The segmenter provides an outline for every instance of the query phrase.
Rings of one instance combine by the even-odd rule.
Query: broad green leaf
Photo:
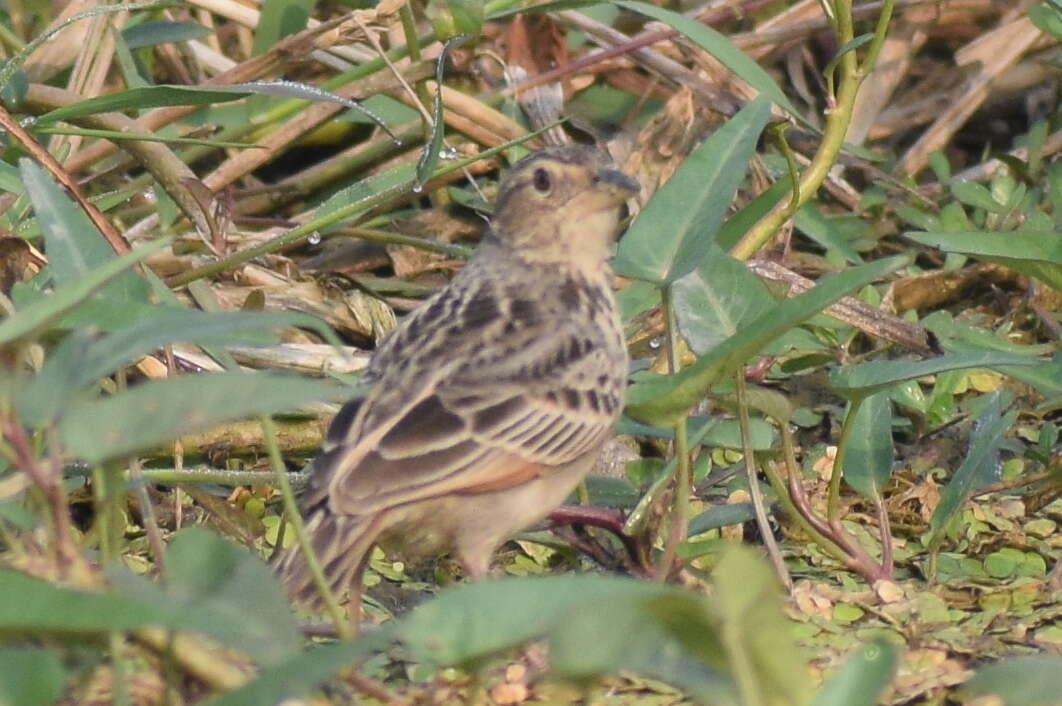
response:
[[[961,508],[963,503],[978,489],[998,479],[1000,467],[999,452],[1006,432],[1011,429],[1017,417],[1016,410],[1002,416],[1001,395],[998,391],[991,394],[983,410],[971,427],[967,454],[963,461],[941,493],[941,499],[931,519],[932,544],[936,543],[952,518]]]
[[[737,681],[742,684],[746,703],[761,703],[803,705],[808,703],[810,692],[806,661],[801,654],[791,633],[792,625],[782,612],[782,601],[777,579],[768,564],[747,547],[736,546],[725,552],[712,574],[716,589],[713,602],[723,621],[722,636],[726,651],[734,667],[745,672]],[[748,690],[754,688],[758,697],[753,699]]]
[[[332,382],[271,373],[246,374],[234,372],[183,376],[163,381],[144,383],[111,397],[73,402],[63,415],[59,425],[60,438],[70,454],[91,463],[118,457],[149,448],[221,423],[254,415],[287,411],[308,403],[322,401],[344,401],[353,396],[352,389]]]
[[[729,337],[736,334],[746,325],[775,303],[764,284],[742,263],[713,245],[710,252],[697,269],[678,280],[672,286],[672,300],[680,331],[692,350],[698,354],[706,353]]]
[[[1005,213],[1007,209],[1006,204],[1001,204],[994,199],[988,188],[976,182],[968,181],[960,181],[951,185],[951,193],[961,202],[975,208],[980,208],[992,213]]]
[[[732,215],[720,227],[717,239],[718,246],[725,251],[729,251],[753,225],[757,222],[778,203],[781,199],[789,194],[791,186],[791,178],[786,175],[779,179]]]
[[[75,118],[107,112],[135,110],[143,110],[159,107],[182,105],[197,106],[239,100],[253,94],[251,90],[222,87],[167,85],[158,85],[119,91],[77,102],[49,112],[37,118],[33,125],[37,126],[62,120],[67,121]]]
[[[227,645],[241,649],[265,665],[272,665],[299,652],[301,638],[290,604],[268,566],[247,551],[225,540],[206,528],[194,527],[180,531],[167,546],[166,559],[168,581],[165,590],[151,582],[120,569],[112,573],[114,582],[125,595],[186,614],[185,627],[208,635]]]
[[[25,190],[18,169],[12,165],[0,162],[0,191],[11,193],[17,195],[21,195]]]
[[[1038,654],[1006,658],[983,667],[967,682],[961,687],[963,694],[976,695],[994,695],[1002,699],[1003,706],[1057,706],[1062,689],[1062,656],[1045,654]]]
[[[58,656],[53,652],[45,649],[24,647],[22,648],[0,648],[0,704],[7,706],[50,706],[55,703],[62,691],[66,676]]]
[[[751,502],[741,502],[716,505],[692,518],[688,524],[688,536],[694,536],[718,528],[730,525],[738,525],[755,520],[755,512]]]
[[[397,626],[393,623],[376,627],[373,632],[360,636],[353,641],[335,643],[316,647],[287,660],[270,665],[269,669],[260,671],[256,677],[237,689],[220,695],[206,702],[207,706],[259,706],[284,703],[301,696],[315,688],[345,666],[358,663],[374,652],[386,650],[390,645]]]
[[[872,361],[852,366],[839,368],[832,372],[829,379],[831,388],[843,397],[854,399],[867,396],[899,382],[923,377],[947,371],[983,367],[1010,366],[1032,366],[1045,362],[1033,357],[991,350],[980,350],[945,354],[937,357],[919,361],[893,360]]]
[[[856,264],[862,263],[863,259],[852,245],[847,234],[843,232],[836,217],[831,217],[822,212],[820,203],[812,201],[800,208],[794,216],[794,226],[807,237],[825,248],[830,255],[840,256],[849,263]]]
[[[770,342],[792,327],[801,323],[851,291],[862,287],[908,263],[907,258],[900,256],[881,260],[826,277],[815,287],[798,296],[779,303],[752,321],[738,333],[698,359],[693,365],[677,374],[668,376],[644,377],[628,390],[627,405],[628,414],[643,421],[656,422],[675,421],[683,417],[723,375],[734,370]]]
[[[874,706],[879,703],[879,697],[890,682],[895,671],[898,657],[896,648],[884,640],[876,640],[859,647],[841,665],[828,675],[823,686],[813,701],[813,706]]]
[[[707,25],[678,13],[648,3],[629,0],[611,0],[617,5],[667,24],[687,37],[706,51],[750,85],[794,116],[800,119],[800,113],[793,106],[779,86],[762,67],[738,48],[725,36]]]
[[[101,635],[113,630],[125,631],[147,626],[183,628],[186,617],[179,611],[114,593],[94,593],[65,588],[6,569],[0,569],[0,593],[6,600],[0,601],[0,633],[17,634],[52,634],[88,636]]]
[[[169,239],[163,239],[139,247],[132,251],[100,265],[75,281],[57,288],[55,292],[31,303],[0,323],[0,345],[19,339],[48,325],[83,302],[100,288],[145,258],[169,245]]]
[[[29,159],[22,159],[19,163],[20,172],[46,242],[50,268],[56,289],[77,281],[92,269],[114,259],[116,254],[81,207],[75,204],[44,170]],[[115,282],[104,288],[100,295],[109,299],[142,302],[147,300],[148,289],[146,283],[129,270],[118,275]]]
[[[1053,36],[1058,40],[1062,41],[1062,11],[1057,7],[1051,7],[1050,3],[1043,3],[1043,4],[1031,6],[1028,10],[1028,16],[1039,29]],[[1006,706],[1013,706],[1011,703]]]
[[[945,252],[955,252],[970,255],[986,261],[1004,265],[1024,274],[1038,278],[1056,289],[1062,290],[1062,233],[1047,231],[975,232],[909,232],[904,235],[913,241],[940,249]]]
[[[551,666],[558,674],[582,680],[605,672],[630,670],[674,684],[696,697],[717,702],[733,691],[724,672],[728,660],[721,646],[714,609],[704,598],[692,592],[613,576],[579,575],[505,579],[467,584],[446,592],[416,609],[400,626],[401,637],[415,657],[440,664],[467,664],[534,639],[546,639],[550,646]]]
[[[614,264],[615,271],[624,276],[662,284],[670,283],[694,270],[713,247],[717,232],[735,191],[742,181],[759,136],[768,119],[770,106],[766,99],[757,99],[750,103],[688,156],[664,185],[659,188],[620,241]]]
[[[210,35],[212,30],[202,25],[192,22],[188,22],[165,20],[149,20],[123,30],[122,34],[128,49],[132,50],[161,44],[181,42],[196,39]]]
[[[892,435],[892,412],[888,388],[863,399],[849,403],[849,418],[844,421],[849,427],[847,439],[847,445],[843,461],[843,478],[850,486],[869,499],[881,497],[881,492],[890,478],[895,457]],[[854,405],[858,405],[853,416],[852,411]]]
[[[296,33],[306,28],[310,13],[314,5],[314,0],[264,0],[259,10],[259,20],[254,32],[253,55],[263,54],[283,38]]]
[[[1062,396],[1062,360],[1024,367],[1002,366],[995,368],[1000,372],[1033,387],[1036,391],[1046,398],[1057,398]]]

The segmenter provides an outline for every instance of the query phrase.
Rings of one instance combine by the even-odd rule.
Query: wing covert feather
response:
[[[602,386],[602,370],[610,370],[600,346],[583,332],[566,327],[550,336],[518,336],[506,347],[513,355],[499,355],[497,351],[455,351],[448,366],[444,361],[422,379],[420,393],[399,406],[394,398],[403,391],[389,385],[388,369],[382,370],[373,393],[364,401],[358,439],[347,439],[341,452],[328,454],[321,472],[329,477],[329,502],[340,512],[366,512],[453,492],[478,492],[508,487],[573,461],[594,449],[608,434],[621,404],[622,379]]]

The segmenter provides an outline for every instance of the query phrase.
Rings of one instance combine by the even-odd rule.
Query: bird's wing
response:
[[[395,411],[381,418],[366,409],[363,419],[368,420],[354,438],[333,448],[319,459],[317,472],[327,473],[329,502],[336,511],[351,513],[368,512],[442,494],[495,490],[520,484],[593,451],[607,435],[621,406],[618,384],[602,388],[600,377],[611,365],[604,351],[574,326],[569,330],[509,343],[509,354],[496,350],[472,354],[426,374],[417,393],[408,397],[399,409],[391,400],[380,400],[380,408]],[[386,378],[377,384],[386,387]]]

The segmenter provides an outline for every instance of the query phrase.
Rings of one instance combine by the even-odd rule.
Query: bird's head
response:
[[[499,241],[516,250],[527,260],[541,263],[572,265],[580,269],[599,270],[609,253],[624,202],[638,193],[640,187],[636,180],[613,168],[605,155],[600,150],[580,145],[547,148],[532,154],[514,165],[501,183],[491,227]]]

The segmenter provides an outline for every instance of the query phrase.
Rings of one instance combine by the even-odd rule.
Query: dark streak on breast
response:
[[[501,313],[492,292],[485,288],[480,288],[473,296],[466,305],[462,313],[464,326],[471,329],[483,328],[498,319]]]

